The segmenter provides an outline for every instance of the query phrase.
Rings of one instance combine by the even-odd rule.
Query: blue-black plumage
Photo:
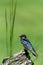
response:
[[[22,45],[23,43],[24,49],[28,51],[29,50],[36,58],[38,55],[33,47],[31,43],[27,38],[25,34],[21,35],[20,34],[20,38]]]

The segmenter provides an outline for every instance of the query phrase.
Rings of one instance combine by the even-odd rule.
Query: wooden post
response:
[[[20,52],[15,54],[10,58],[7,59],[4,63],[3,65],[4,65],[4,64],[7,65],[33,65],[35,64],[31,61],[33,60],[28,60],[28,59],[25,55],[25,51],[20,51]],[[5,60],[5,59],[4,58],[4,60]],[[8,62],[9,61],[11,62]],[[7,64],[5,64],[5,63],[6,63]]]

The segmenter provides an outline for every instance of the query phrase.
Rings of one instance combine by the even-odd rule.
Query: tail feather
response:
[[[34,56],[37,57],[38,55],[35,50],[33,50],[31,51]]]

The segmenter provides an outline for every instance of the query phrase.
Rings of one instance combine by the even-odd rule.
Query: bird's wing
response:
[[[32,50],[32,44],[26,40],[22,40],[22,43],[27,49]]]
[[[32,43],[27,42],[29,43],[26,45],[28,49],[29,50],[30,50],[32,54],[36,57],[38,56],[38,55],[35,50],[31,44]]]
[[[31,43],[25,40],[22,40],[22,43],[25,48],[26,49],[31,51],[34,56],[37,56],[37,54]]]

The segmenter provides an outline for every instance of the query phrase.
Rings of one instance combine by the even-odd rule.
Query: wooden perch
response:
[[[20,51],[20,52],[15,54],[11,57],[9,58],[5,58],[2,62],[3,65],[33,65],[33,64],[32,60],[28,60],[28,59],[25,54],[25,51]]]

